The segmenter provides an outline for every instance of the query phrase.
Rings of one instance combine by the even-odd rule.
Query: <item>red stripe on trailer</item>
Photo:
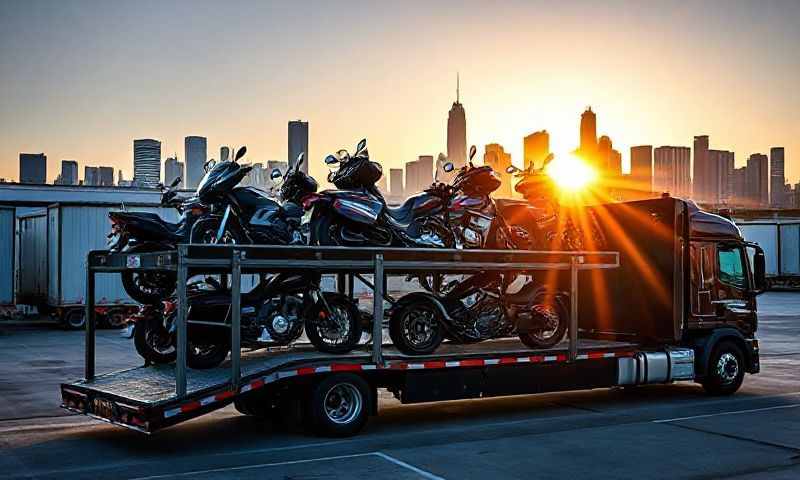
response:
[[[217,401],[221,401],[234,396],[234,392],[232,391],[224,391],[226,392],[219,393],[214,396],[215,400]]]
[[[446,368],[446,362],[444,361],[426,361],[424,362],[423,363],[423,368],[428,369]]]
[[[562,362],[567,360],[567,355],[565,354],[560,354],[556,356],[556,361]]]
[[[484,360],[482,359],[466,359],[460,361],[460,366],[463,367],[467,367],[484,366]]]
[[[500,358],[498,363],[501,364],[513,364],[518,362],[518,361],[517,357],[504,357]]]
[[[337,372],[340,371],[361,371],[363,367],[359,364],[331,364],[331,371]]]
[[[531,363],[542,363],[544,360],[544,356],[530,356],[529,359]]]
[[[201,407],[201,403],[198,401],[194,401],[185,404],[180,407],[181,412],[183,413],[191,411],[197,409]]]

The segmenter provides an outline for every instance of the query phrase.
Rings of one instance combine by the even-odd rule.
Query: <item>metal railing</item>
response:
[[[177,275],[177,291],[178,303],[176,337],[177,354],[175,372],[177,398],[185,397],[187,392],[187,316],[188,312],[186,284],[190,274],[229,274],[231,281],[231,344],[230,381],[232,389],[237,389],[241,380],[241,275],[253,273],[273,273],[311,269],[321,274],[337,274],[339,290],[343,290],[342,279],[347,279],[351,296],[355,277],[367,274],[373,275],[373,322],[371,358],[376,366],[384,366],[382,337],[384,316],[383,299],[387,297],[385,289],[388,275],[426,274],[436,272],[447,274],[464,274],[494,271],[509,271],[529,273],[540,271],[569,271],[570,314],[569,337],[569,361],[576,361],[578,346],[578,275],[580,271],[618,268],[620,264],[619,252],[594,252],[475,250],[277,246],[179,245],[176,251],[149,253],[110,253],[106,251],[91,251],[87,263],[85,379],[90,382],[95,376],[95,320],[94,303],[96,274],[119,272],[129,269],[140,271],[175,271]]]

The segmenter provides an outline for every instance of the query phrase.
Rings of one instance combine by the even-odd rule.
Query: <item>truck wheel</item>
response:
[[[732,394],[738,390],[742,384],[745,372],[744,356],[741,349],[734,343],[729,341],[721,341],[714,349],[707,367],[707,374],[702,384],[707,393],[711,395],[728,395]]]
[[[85,328],[85,308],[71,308],[66,310],[62,317],[62,321],[65,328],[69,330],[79,330]]]
[[[354,374],[345,373],[328,376],[317,384],[312,390],[309,402],[309,419],[314,432],[324,436],[341,437],[352,436],[359,432],[366,424],[371,407],[371,400],[370,389],[365,380]]]
[[[434,306],[427,302],[420,303],[412,302],[402,307],[391,316],[389,332],[392,343],[403,353],[409,355],[423,355],[433,353],[442,342],[444,335],[444,329],[439,311]]]

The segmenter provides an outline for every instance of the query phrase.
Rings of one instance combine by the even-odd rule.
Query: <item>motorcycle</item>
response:
[[[338,190],[327,190],[308,196],[304,201],[304,208],[310,211],[310,241],[312,245],[439,247],[453,247],[447,226],[440,221],[440,214],[446,206],[444,199],[438,191],[428,190],[410,197],[399,208],[390,207],[375,185],[383,173],[380,164],[370,161],[365,139],[358,143],[355,154],[351,155],[345,150],[340,150],[337,154],[326,157],[325,162],[332,169],[327,179],[336,186]]]
[[[566,294],[554,291],[531,279],[518,292],[510,293],[509,288],[519,276],[516,272],[484,272],[444,285],[442,276],[432,276],[432,285],[420,282],[427,291],[410,293],[398,300],[390,310],[390,336],[395,346],[404,353],[411,355],[431,354],[446,337],[460,343],[469,343],[517,334],[523,343],[532,348],[550,347],[560,342],[566,332],[568,315]],[[454,231],[457,245],[468,248],[516,249],[518,239],[525,239],[525,232],[506,224],[489,195],[501,185],[500,179],[488,166],[476,167],[471,163],[476,151],[474,146],[470,148],[469,162],[457,174],[450,189],[451,200],[446,211],[447,222]]]
[[[241,312],[242,346],[248,348],[288,345],[298,339],[305,329],[308,338],[318,350],[329,353],[346,353],[356,346],[361,336],[361,319],[356,304],[344,295],[321,291],[319,273],[281,273],[268,279],[262,276],[257,286],[241,296]],[[203,284],[193,285],[188,296],[187,324],[189,328],[189,337],[187,363],[191,368],[212,368],[223,361],[230,349],[229,336],[220,334],[222,326],[228,332],[231,324],[230,292],[209,276]],[[292,239],[301,244],[305,242],[300,232],[300,221],[303,211],[299,204],[303,198],[317,190],[317,182],[299,169],[304,159],[301,154],[293,169],[289,169],[281,185],[280,196],[284,203],[272,209],[271,216],[258,228],[286,228],[290,230],[279,237]],[[165,302],[163,313],[144,315],[134,331],[135,346],[140,355],[154,363],[165,363],[175,360],[175,301]],[[276,168],[270,176],[274,182],[282,176]]]
[[[162,192],[160,205],[173,207],[181,214],[178,223],[168,222],[155,213],[141,212],[113,211],[108,214],[111,225],[111,231],[108,235],[108,249],[112,252],[142,253],[169,250],[174,250],[179,243],[191,243],[193,231],[198,219],[205,218],[208,223],[209,208],[196,197],[184,198],[178,196],[177,187],[181,180],[179,176],[167,187],[160,185]],[[177,275],[173,272],[141,272],[126,270],[120,274],[125,291],[132,299],[144,304],[156,304],[174,293]]]

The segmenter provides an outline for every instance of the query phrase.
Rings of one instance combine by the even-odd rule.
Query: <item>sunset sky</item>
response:
[[[48,182],[57,176],[61,159],[77,159],[82,179],[84,165],[112,165],[132,177],[132,138],[160,138],[164,158],[176,151],[182,160],[185,135],[207,135],[210,157],[217,157],[219,144],[247,145],[251,162],[287,157],[287,120],[309,120],[312,174],[322,175],[324,155],[368,137],[371,155],[386,167],[397,167],[419,155],[446,151],[446,115],[454,99],[456,71],[461,75],[461,95],[467,117],[467,140],[472,144],[501,143],[521,164],[523,135],[547,128],[556,155],[577,147],[579,115],[590,104],[598,116],[598,134],[609,134],[627,166],[630,146],[639,144],[691,146],[693,135],[710,134],[711,148],[734,150],[738,167],[754,152],[768,153],[770,146],[786,146],[788,180],[797,183],[800,165],[800,1],[555,2],[343,1],[297,2],[0,1],[0,177],[18,179],[18,152],[44,152],[48,157]]]

